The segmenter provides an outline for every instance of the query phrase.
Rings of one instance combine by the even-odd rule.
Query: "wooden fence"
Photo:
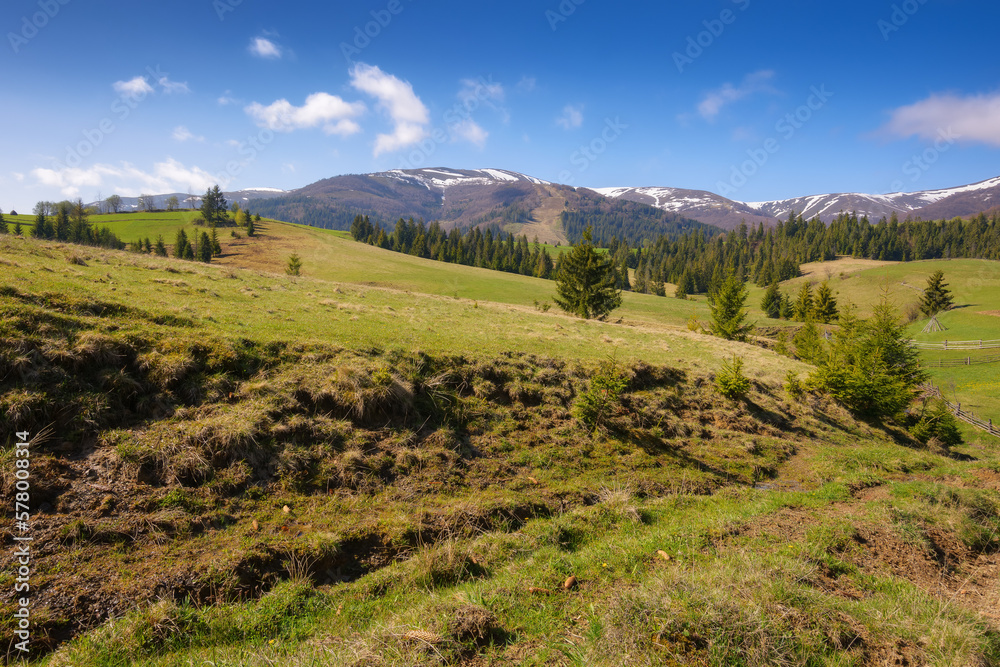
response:
[[[920,349],[943,350],[954,350],[958,351],[965,350],[971,350],[994,349],[1000,348],[1000,340],[957,341],[945,341],[941,342],[931,342],[913,341],[914,346]]]
[[[953,359],[943,359],[931,361],[924,361],[923,364],[928,367],[953,367],[995,363],[1000,362],[1000,355],[992,355],[994,356],[975,357],[969,356],[965,358]]]
[[[955,404],[950,402],[945,399],[939,388],[931,384],[925,384],[924,388],[927,392],[940,398],[957,418],[977,428],[997,437],[1000,437],[1000,429],[995,428],[991,419],[987,421],[978,418],[971,412],[961,410],[961,403]]]

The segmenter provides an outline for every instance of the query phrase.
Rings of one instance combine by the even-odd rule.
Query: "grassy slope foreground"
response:
[[[318,276],[294,280],[265,272],[0,237],[0,416],[5,428],[39,432],[32,460],[35,566],[32,574],[36,659],[46,665],[781,664],[992,664],[1000,658],[997,630],[1000,462],[989,441],[974,438],[957,453],[923,451],[901,433],[872,428],[816,396],[792,402],[779,385],[785,373],[807,368],[768,351],[695,335],[656,312],[691,304],[630,294],[619,323],[585,323],[530,306],[552,283],[402,258],[346,241],[303,252],[307,267],[369,265],[365,275],[335,283]],[[710,380],[722,357],[735,351],[745,355],[755,388],[742,402],[719,398]],[[611,358],[625,385],[622,399],[605,405],[590,386]],[[1,576],[3,637],[11,638],[13,566],[5,553]],[[468,292],[424,294],[419,285],[438,271]],[[588,393],[600,411],[599,428],[582,425],[575,408]],[[5,498],[14,484],[9,444],[0,462]]]

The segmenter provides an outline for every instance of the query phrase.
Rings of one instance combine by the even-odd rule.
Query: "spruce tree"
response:
[[[710,298],[709,302],[712,316],[710,330],[712,334],[726,339],[745,342],[753,328],[755,323],[746,323],[747,313],[745,306],[748,293],[746,285],[734,273],[730,273]]]
[[[773,281],[769,286],[761,302],[761,308],[770,319],[778,319],[781,317],[782,303],[782,296],[777,281]]]
[[[19,219],[15,219],[15,221],[13,229],[13,233],[17,236],[22,236],[22,228],[21,223]]]
[[[162,257],[167,257],[167,252],[166,247],[162,235],[159,235],[155,244],[153,251],[155,255]]]
[[[214,257],[221,256],[222,252],[221,246],[218,238],[216,226],[213,224],[211,229],[211,233],[209,238],[212,255]]]
[[[953,305],[953,299],[947,283],[944,282],[944,276],[943,271],[939,270],[927,278],[927,287],[925,290],[920,303],[921,312],[929,317],[950,309]]]
[[[813,314],[816,321],[824,324],[828,324],[837,320],[838,314],[837,301],[829,285],[828,281],[824,281],[819,288],[816,296],[813,310]]]
[[[688,293],[686,288],[685,281],[682,276],[682,279],[677,283],[674,294],[675,298],[683,300],[687,300],[688,296]]]
[[[6,221],[4,218],[2,213],[0,213],[0,234],[7,234],[9,230],[8,231],[8,226]]]
[[[297,253],[293,253],[289,258],[287,263],[286,272],[290,276],[299,276],[301,272],[302,263],[301,259]]]
[[[791,320],[794,316],[794,305],[789,295],[785,294],[782,298],[780,315],[782,319]]]
[[[190,244],[186,233],[183,229],[179,229],[177,233],[174,248],[174,257],[181,259],[186,259],[188,250],[190,249]]]
[[[246,222],[247,237],[254,237],[256,234],[256,228],[254,219],[248,216],[247,215]]]
[[[70,230],[69,211],[67,206],[64,205],[59,207],[54,228],[54,237],[58,240],[64,241],[69,239],[70,235]]]
[[[796,320],[805,322],[813,316],[814,302],[811,285],[808,283],[804,283],[796,299],[794,309],[794,316]]]
[[[213,255],[213,249],[211,240],[208,234],[204,231],[202,231],[198,240],[197,257],[198,260],[205,263],[210,263]]]
[[[592,230],[588,227],[583,233],[582,242],[576,245],[571,252],[562,257],[559,272],[556,279],[557,294],[555,301],[564,311],[586,319],[595,318],[601,320],[605,319],[609,313],[621,305],[621,292],[615,286],[615,269],[612,257],[597,252],[592,243]]]
[[[47,238],[48,234],[47,232],[48,224],[45,214],[43,212],[39,212],[36,216],[35,223],[31,234],[32,238],[43,239]]]

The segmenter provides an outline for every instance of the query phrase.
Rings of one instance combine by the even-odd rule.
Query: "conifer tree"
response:
[[[254,219],[247,215],[246,222],[247,237],[254,237],[256,234],[256,228]],[[259,221],[259,216],[257,216],[257,217]]]
[[[302,263],[301,259],[297,253],[293,253],[288,260],[286,268],[286,273],[290,276],[299,276],[301,272]]]
[[[734,273],[730,273],[711,297],[709,303],[711,309],[712,317],[710,328],[712,334],[729,340],[745,342],[753,328],[755,324],[746,322],[747,314],[745,306],[748,293],[746,285]]]
[[[44,212],[39,212],[36,216],[35,223],[31,235],[33,238],[42,239],[48,238],[48,223]]]
[[[156,256],[165,257],[167,256],[167,252],[163,237],[159,235],[155,244],[153,252]]]
[[[211,233],[209,238],[212,255],[214,257],[221,256],[222,252],[221,246],[218,238],[216,226],[213,224],[211,228]]]
[[[202,231],[198,240],[197,255],[196,254],[198,260],[205,263],[210,263],[213,255],[213,249],[210,237],[207,232]]]
[[[53,236],[58,240],[68,240],[70,236],[70,226],[68,205],[60,205],[56,218]]]
[[[929,317],[950,309],[953,305],[953,299],[947,283],[944,282],[944,276],[943,271],[939,270],[927,278],[927,287],[925,290],[920,303],[921,312]]]
[[[21,224],[20,219],[15,219],[15,221],[13,229],[13,233],[17,236],[22,236],[22,228]]]
[[[761,302],[761,308],[770,319],[778,319],[781,317],[782,303],[782,296],[777,281],[773,281],[769,286]]]
[[[804,283],[796,299],[794,309],[794,316],[796,320],[805,322],[812,317],[814,308],[814,302],[811,284]]]
[[[789,295],[785,293],[782,298],[780,315],[782,319],[791,320],[794,316],[794,305]]]
[[[181,259],[186,259],[188,252],[190,249],[190,243],[186,233],[183,229],[179,229],[177,233],[174,248],[174,257]]]
[[[9,230],[8,231],[8,226],[6,221],[4,218],[2,213],[0,213],[0,234],[7,234]]]
[[[583,240],[574,247],[572,251],[561,258],[560,267],[556,280],[557,294],[556,303],[565,311],[586,319],[594,318],[602,320],[621,304],[621,291],[615,287],[615,270],[613,259],[606,254],[601,254],[596,251],[592,243],[592,230],[588,227],[583,233]]]
[[[676,284],[675,290],[674,297],[683,300],[687,300],[688,294],[685,283],[685,281],[683,278]]]
[[[817,292],[813,310],[813,315],[816,321],[824,324],[828,324],[837,320],[838,314],[837,301],[829,285],[828,281],[824,281],[820,286]]]

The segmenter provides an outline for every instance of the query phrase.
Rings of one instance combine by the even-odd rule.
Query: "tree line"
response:
[[[89,211],[78,198],[75,202],[60,202],[53,207],[54,215],[48,215],[49,208],[47,203],[36,205],[34,223],[30,231],[30,236],[37,239],[52,240],[115,249],[124,249],[125,245],[118,236],[105,227],[93,228],[88,219]],[[23,231],[19,220],[15,221],[12,231],[0,214],[0,233],[11,233],[21,235]]]
[[[817,217],[807,221],[799,214],[791,213],[788,219],[769,229],[760,224],[750,228],[744,223],[737,229],[724,234],[714,234],[705,230],[691,230],[674,239],[663,234],[650,246],[631,248],[627,242],[612,239],[608,245],[613,254],[644,278],[677,284],[681,295],[711,293],[718,288],[729,273],[764,287],[799,276],[801,264],[832,260],[841,255],[874,260],[901,261],[953,258],[1000,259],[1000,213],[989,216],[982,214],[968,220],[958,218],[948,221],[899,221],[896,215],[873,224],[864,216],[841,214],[827,226]]]
[[[557,264],[546,249],[537,242],[529,243],[525,235],[518,237],[489,227],[485,231],[475,226],[463,234],[457,229],[445,232],[437,220],[428,226],[422,221],[400,219],[389,233],[379,223],[372,223],[368,216],[356,215],[349,232],[355,240],[384,249],[429,259],[548,279],[553,279],[557,269]]]

